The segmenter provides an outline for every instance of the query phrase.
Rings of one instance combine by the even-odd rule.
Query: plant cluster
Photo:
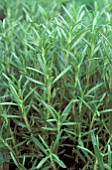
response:
[[[96,2],[90,9],[85,5],[80,6],[73,1],[55,0],[48,4],[45,0],[38,1],[34,0],[26,2],[26,0],[20,1],[2,1],[0,8],[3,13],[0,23],[0,112],[0,164],[2,169],[33,170],[39,169],[42,170],[51,170],[72,169],[76,170],[80,169],[85,170],[112,170],[112,76],[112,7],[107,1],[105,6],[100,9]]]

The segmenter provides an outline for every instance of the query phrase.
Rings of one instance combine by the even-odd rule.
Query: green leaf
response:
[[[84,101],[84,99],[80,97],[79,97],[83,104],[93,113],[94,113],[94,109],[93,111],[92,109],[86,101]]]
[[[111,147],[112,146],[108,145],[108,163],[109,167],[112,167],[112,154]]]
[[[31,67],[27,67],[27,69],[28,69],[35,72],[40,74],[46,76],[44,73],[37,69]]]
[[[73,50],[76,46],[77,44],[78,46],[79,42],[81,42],[84,37],[88,31],[89,30],[84,30],[84,31],[78,34],[71,42],[72,46],[71,45],[71,50]]]
[[[82,146],[76,146],[81,149],[89,161],[92,163],[94,161],[91,159],[96,156],[88,149]],[[92,158],[88,155],[88,153],[92,155]]]
[[[99,111],[100,114],[105,113],[112,112],[112,109],[107,109]]]
[[[60,167],[65,168],[67,168],[65,164],[60,160],[56,154],[52,154],[53,158],[54,156],[54,161],[57,162],[58,165],[60,165]]]
[[[22,118],[22,116],[14,115],[3,114],[4,115],[0,115],[3,117],[8,118]]]
[[[68,16],[69,18],[73,20],[73,18],[69,11],[65,8],[66,7],[62,5],[62,7]]]
[[[72,102],[70,102],[65,108],[61,115],[61,121],[64,122],[65,122],[66,119],[70,112],[71,108],[71,106]]]
[[[55,151],[56,150],[58,145],[59,145],[59,142],[61,138],[62,132],[62,130],[60,130],[60,131],[56,137],[56,138],[52,146],[52,151]]]
[[[15,119],[12,120],[16,123],[14,124],[16,124],[22,127],[22,128],[26,128],[26,125],[23,123]]]
[[[53,81],[53,85],[54,84],[65,74],[71,69],[71,66],[69,66],[61,72]]]
[[[21,105],[21,101],[22,102],[16,90],[12,84],[10,84],[10,88],[15,100],[18,104],[19,105]]]
[[[110,166],[108,164],[104,164],[104,168],[107,170],[112,170]]]
[[[20,169],[19,164],[16,159],[12,152],[10,152],[10,154],[16,166]]]
[[[14,106],[18,106],[18,104],[17,103],[9,102],[2,102],[1,104],[0,102],[0,106],[8,106],[6,105],[11,106],[9,105]]]
[[[38,169],[42,167],[42,166],[49,158],[49,156],[48,156],[44,158],[43,158],[39,163],[36,168]]]
[[[102,86],[102,83],[101,83],[99,84],[98,84],[90,89],[87,93],[86,95],[88,95],[93,92],[97,90],[98,88]]]
[[[39,81],[32,78],[26,76],[26,78],[32,82],[33,82],[38,85],[45,86],[45,84]]]
[[[39,137],[41,140],[44,146],[48,149],[49,148],[47,144],[43,138],[39,135]]]
[[[54,119],[56,119],[55,109],[53,107],[42,100],[41,101],[41,102],[46,109],[47,109]]]
[[[104,167],[103,159],[100,151],[98,145],[96,138],[93,131],[91,133],[91,137],[94,150],[96,158],[97,158],[100,168],[100,170],[105,170]]]
[[[36,145],[37,146],[38,146],[41,151],[47,155],[47,152],[43,145],[41,144],[37,138],[36,139],[32,133],[31,138]]]

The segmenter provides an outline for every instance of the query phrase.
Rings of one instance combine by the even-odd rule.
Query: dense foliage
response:
[[[101,7],[96,2],[93,4],[80,5],[73,1],[56,0],[48,2],[44,0],[28,0],[16,1],[9,0],[1,1],[0,8],[0,73],[0,165],[2,169],[33,170],[39,169],[42,170],[60,170],[64,168],[73,170],[111,170],[112,168],[112,37],[112,5],[107,1],[104,2],[105,5]]]

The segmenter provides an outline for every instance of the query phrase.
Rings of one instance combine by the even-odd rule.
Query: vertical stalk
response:
[[[72,37],[71,36],[71,29],[69,32],[68,38],[68,42],[67,47],[68,45],[67,51],[65,57],[66,61],[66,65],[68,65],[69,57],[70,48],[71,46],[70,45]]]
[[[48,89],[47,96],[48,96],[47,103],[49,106],[51,103],[51,80],[48,76],[47,85],[47,91]],[[49,111],[47,111],[47,119],[49,119],[50,115]]]
[[[65,64],[64,69],[68,66],[69,62],[69,54],[71,46],[70,47],[71,38],[72,40],[71,33],[71,28],[68,35],[68,39],[67,46],[68,47],[65,55],[65,59],[66,63]],[[65,90],[66,78],[66,73],[63,77],[62,89],[62,93],[65,94]],[[62,98],[61,100],[63,100]]]
[[[51,165],[53,169],[53,170],[57,170],[57,169],[54,162],[51,151],[49,148],[50,156]]]
[[[86,81],[87,79],[87,87],[89,85],[90,81],[90,79],[91,67],[92,61],[91,60],[94,54],[95,44],[95,35],[96,34],[92,33],[91,44],[90,55],[88,54],[89,55],[89,59],[88,64],[89,62],[88,66],[87,71]]]
[[[16,144],[16,142],[12,131],[10,127],[9,131],[10,129],[10,133],[12,140],[13,146],[17,145]],[[19,153],[16,147],[15,149],[16,153]]]
[[[97,170],[98,164],[98,160],[96,159],[94,166],[94,170]]]
[[[23,102],[22,102],[21,106],[20,106],[23,118],[27,128],[29,132],[31,132],[31,128],[29,123],[28,120],[25,110]]]

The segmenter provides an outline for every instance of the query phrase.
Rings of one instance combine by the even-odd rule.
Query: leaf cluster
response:
[[[79,5],[73,1],[55,0],[50,4],[43,0],[39,1],[34,0],[32,1],[9,1],[11,0],[3,1],[2,4],[1,8],[4,12],[4,16],[0,22],[0,63],[1,67],[0,72],[0,164],[6,169],[7,163],[10,168],[15,165],[15,169],[22,170],[34,170],[38,169],[47,170],[60,170],[61,168],[70,169],[97,170],[111,170],[112,168],[112,76],[112,13],[112,7],[106,0],[106,5],[101,9],[96,2],[90,10],[87,5]]]

